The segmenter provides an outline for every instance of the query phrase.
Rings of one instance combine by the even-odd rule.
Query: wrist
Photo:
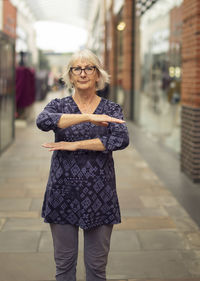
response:
[[[90,122],[91,120],[91,114],[83,114],[84,116],[84,121],[86,122]]]
[[[81,143],[78,141],[76,141],[75,143],[74,141],[75,151],[81,149]]]

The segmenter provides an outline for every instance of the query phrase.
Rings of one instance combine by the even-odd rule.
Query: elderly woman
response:
[[[118,104],[99,97],[95,91],[102,89],[108,80],[108,75],[103,69],[98,57],[89,50],[83,50],[73,55],[67,67],[64,77],[66,83],[74,88],[74,95],[52,100],[37,117],[37,126],[44,131],[54,130],[55,136],[55,142],[43,144],[43,146],[53,152],[50,171],[43,204],[42,214],[44,221],[50,224],[54,248],[54,255],[56,266],[56,281],[75,281],[78,250],[78,233],[79,227],[83,229],[84,235],[84,259],[86,270],[86,281],[106,281],[106,267],[108,254],[110,246],[110,239],[113,225],[121,222],[119,204],[116,189],[114,165],[112,155],[112,151],[126,148],[129,142],[128,134],[121,108]]]

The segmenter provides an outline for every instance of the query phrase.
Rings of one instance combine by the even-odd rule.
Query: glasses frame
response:
[[[80,73],[79,74],[75,74],[73,71],[73,69],[77,68],[79,67],[70,67],[70,71],[71,71],[73,75],[78,76],[82,74],[82,71],[84,71],[85,75],[92,75],[94,72],[96,68],[97,70],[97,67],[95,66],[88,66],[91,68],[93,68],[92,74],[91,72],[90,74],[86,73],[85,69],[88,67],[83,68],[80,67]]]

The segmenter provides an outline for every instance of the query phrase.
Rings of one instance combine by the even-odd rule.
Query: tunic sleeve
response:
[[[108,133],[104,136],[99,136],[99,138],[105,147],[106,148],[105,152],[118,150],[122,150],[123,149],[129,145],[129,138],[128,131],[127,127],[125,123],[121,124],[114,123],[110,123],[108,127]],[[115,106],[113,113],[107,115],[120,119],[124,119],[121,107],[118,105]]]
[[[40,129],[43,131],[55,130],[57,128],[57,124],[59,120],[63,113],[61,113],[60,106],[60,101],[59,99],[55,99],[48,103],[44,109],[38,116],[36,120],[36,123],[39,129]]]

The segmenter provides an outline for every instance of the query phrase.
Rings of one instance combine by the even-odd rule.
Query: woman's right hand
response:
[[[88,114],[89,116],[89,122],[90,122],[98,126],[105,126],[105,127],[109,125],[107,124],[112,122],[122,124],[120,123],[125,123],[125,121],[123,120],[108,116],[109,115],[99,114]]]

